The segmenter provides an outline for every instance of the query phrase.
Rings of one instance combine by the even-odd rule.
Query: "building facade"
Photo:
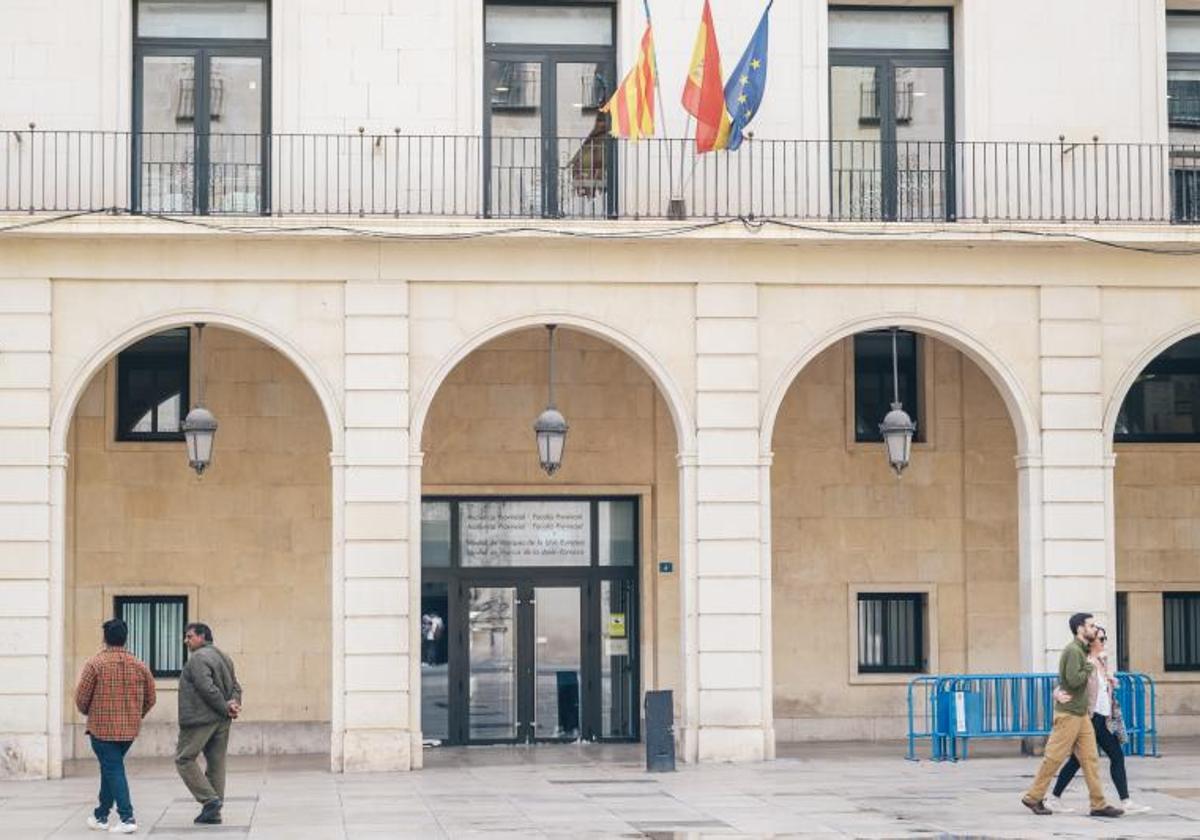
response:
[[[436,744],[639,739],[644,692],[671,689],[684,760],[763,760],[788,741],[901,737],[908,680],[919,674],[1053,669],[1071,612],[1092,611],[1118,640],[1122,667],[1156,677],[1161,732],[1195,735],[1200,656],[1200,167],[1200,3],[1130,0],[880,3],[779,0],[770,11],[769,85],[740,150],[696,155],[679,98],[701,9],[693,0],[651,0],[660,81],[657,137],[637,143],[608,139],[601,105],[635,57],[645,24],[642,3],[358,0],[9,0],[0,16],[0,775],[54,778],[86,746],[71,689],[108,616],[124,616],[163,693],[136,751],[170,752],[183,623],[204,620],[237,663],[247,697],[232,749],[246,753],[329,752],[333,771],[413,769]],[[712,0],[717,34],[732,68],[767,4]],[[898,478],[886,459],[878,424],[897,398],[917,423],[909,465]],[[189,468],[181,421],[199,403],[217,418],[213,460],[201,475]],[[568,424],[560,468],[542,469],[533,424],[550,404]]]

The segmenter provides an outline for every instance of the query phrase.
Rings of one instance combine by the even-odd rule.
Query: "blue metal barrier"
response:
[[[1057,673],[1033,674],[965,674],[916,677],[908,685],[908,746],[906,758],[917,761],[916,744],[918,740],[929,738],[932,759],[941,761],[967,759],[970,740],[980,738],[999,739],[1047,736],[1052,728],[1054,707],[1052,693],[1057,681]],[[1124,748],[1127,755],[1158,755],[1157,742],[1155,684],[1148,675],[1137,673],[1119,673],[1116,696],[1121,706],[1129,738]]]

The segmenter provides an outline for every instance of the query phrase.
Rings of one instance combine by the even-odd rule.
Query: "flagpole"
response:
[[[657,45],[653,51],[655,91],[659,106],[661,123],[663,128],[664,139],[667,145],[669,183],[670,197],[674,197],[674,186],[673,157],[670,138],[667,134],[667,127],[665,115],[665,107],[661,91],[661,86],[657,63]],[[643,0],[643,4],[647,25],[652,28],[652,19],[648,0]]]

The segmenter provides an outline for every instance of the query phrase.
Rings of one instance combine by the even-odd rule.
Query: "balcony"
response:
[[[1098,143],[775,140],[751,140],[738,152],[695,156],[691,140],[618,141],[605,137],[599,124],[590,137],[564,138],[381,134],[283,134],[261,135],[21,130],[0,133],[0,213],[123,212],[148,215],[535,218],[583,220],[768,218],[804,222],[1200,223],[1200,145]]]

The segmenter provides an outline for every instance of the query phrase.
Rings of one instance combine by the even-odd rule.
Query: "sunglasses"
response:
[[[1097,640],[1102,643],[1106,643],[1107,641],[1107,636],[1099,636],[1098,635]]]

